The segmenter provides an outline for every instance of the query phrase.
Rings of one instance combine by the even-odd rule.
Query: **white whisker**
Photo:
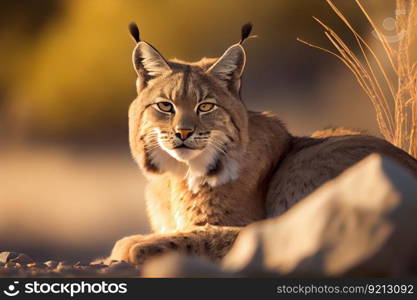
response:
[[[222,144],[222,143],[215,140],[216,139],[211,139],[208,144],[212,146],[214,147],[212,148],[214,148],[220,152],[225,155],[227,154],[225,150],[222,148],[224,144]]]

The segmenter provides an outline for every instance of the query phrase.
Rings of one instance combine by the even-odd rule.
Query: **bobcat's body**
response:
[[[147,207],[154,234],[145,236],[139,235],[127,237],[117,242],[109,259],[126,260],[140,264],[150,257],[169,251],[176,251],[205,256],[216,261],[225,255],[242,227],[258,220],[280,215],[324,183],[373,152],[378,152],[391,157],[401,163],[417,176],[417,161],[403,151],[383,140],[365,135],[350,135],[313,138],[292,136],[273,113],[248,112],[240,99],[240,80],[245,60],[243,49],[240,44],[232,45],[219,60],[206,60],[193,64],[165,61],[155,49],[143,42],[132,32],[138,44],[134,52],[134,63],[138,76],[138,97],[132,104],[129,112],[130,144],[133,156],[150,180],[146,189]]]

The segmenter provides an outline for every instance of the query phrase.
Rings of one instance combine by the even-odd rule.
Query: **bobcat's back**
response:
[[[369,135],[361,135],[354,132],[354,135],[337,136],[322,138],[296,137],[292,138],[290,151],[280,162],[270,182],[266,201],[267,215],[270,217],[280,215],[286,211],[293,205],[315,190],[324,183],[336,177],[345,170],[372,153],[378,153],[392,158],[407,168],[417,176],[417,161],[405,152],[386,141]]]

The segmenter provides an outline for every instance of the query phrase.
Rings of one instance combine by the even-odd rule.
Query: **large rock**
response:
[[[242,276],[338,276],[402,276],[417,275],[416,269],[417,239],[417,179],[393,160],[373,154],[324,185],[280,217],[251,224],[242,231],[228,255],[224,259],[220,268],[194,259],[162,257],[145,269],[144,275],[168,277],[206,275],[228,276],[232,274]],[[160,268],[165,265],[170,267]]]
[[[254,274],[270,272],[281,275],[300,276],[401,276],[410,275],[412,262],[417,251],[417,179],[401,166],[389,159],[376,154],[372,154],[333,180],[325,184],[281,217],[253,224],[242,231],[234,246],[224,260],[223,264],[224,268],[247,274]]]

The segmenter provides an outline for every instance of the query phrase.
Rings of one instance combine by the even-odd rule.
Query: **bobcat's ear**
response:
[[[235,44],[227,49],[223,55],[207,70],[207,73],[211,74],[221,80],[227,88],[233,92],[239,93],[240,88],[240,83],[244,68],[246,60],[246,56],[245,52],[243,48],[240,44]]]
[[[245,65],[246,61],[246,55],[243,47],[242,46],[243,42],[248,38],[250,34],[252,29],[252,23],[248,23],[243,25],[241,29],[241,37],[240,42],[228,48],[225,52],[207,71],[209,73],[213,75],[222,81],[227,88],[232,92],[238,94],[240,93],[241,79]]]
[[[133,64],[134,68],[138,75],[137,84],[138,91],[142,90],[147,85],[148,81],[154,78],[162,75],[167,72],[171,71],[171,69],[167,62],[157,50],[149,44],[145,42],[140,40],[139,30],[136,24],[133,23],[129,25],[129,29],[132,36],[137,43],[136,47],[134,48],[132,56]]]

